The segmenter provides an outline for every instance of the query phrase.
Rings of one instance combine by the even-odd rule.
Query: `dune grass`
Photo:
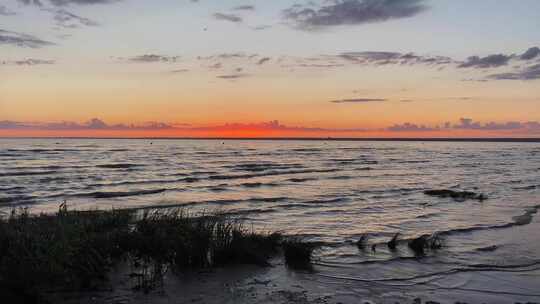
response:
[[[219,214],[205,214],[193,216],[182,210],[137,212],[123,210],[101,211],[68,211],[64,203],[56,214],[31,215],[26,209],[14,210],[9,217],[0,220],[0,292],[13,302],[36,303],[43,302],[43,295],[52,291],[71,291],[95,289],[104,284],[113,266],[121,262],[127,262],[132,270],[130,276],[134,281],[134,287],[147,291],[160,285],[165,272],[169,270],[177,272],[189,269],[201,269],[238,263],[262,265],[268,265],[268,260],[277,250],[281,238],[280,234],[261,234],[245,229],[242,222]]]

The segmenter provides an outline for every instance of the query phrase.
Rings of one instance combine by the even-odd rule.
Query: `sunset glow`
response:
[[[315,2],[306,6],[313,14],[305,14],[290,0],[268,1],[162,1],[158,4],[141,0],[107,1],[0,1],[0,47],[2,54],[0,81],[0,137],[382,137],[538,137],[540,133],[540,54],[538,33],[540,4],[533,0],[495,3],[488,1],[386,1],[378,17],[362,13],[363,1]],[[87,122],[94,118],[104,125],[93,126]],[[277,120],[279,124],[266,123]]]

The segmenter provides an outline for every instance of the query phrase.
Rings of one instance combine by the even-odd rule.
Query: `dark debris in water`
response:
[[[426,249],[432,250],[436,250],[442,248],[442,244],[443,240],[437,233],[432,235],[423,235],[417,238],[413,239],[408,242],[408,246],[417,256],[421,256],[425,254]]]
[[[456,201],[465,201],[470,199],[475,200],[482,201],[487,199],[487,195],[480,193],[480,194],[470,191],[457,191],[446,189],[438,189],[434,190],[424,190],[424,194],[431,196],[446,198],[451,198]]]

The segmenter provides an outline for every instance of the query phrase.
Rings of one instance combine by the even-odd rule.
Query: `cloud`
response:
[[[396,124],[392,126],[387,128],[388,131],[401,132],[407,131],[410,132],[414,132],[437,131],[440,129],[438,128],[434,128],[428,127],[424,125],[419,125],[412,123],[407,123],[409,122],[402,124]]]
[[[486,122],[484,123],[476,121],[470,118],[460,118],[458,123],[453,124],[449,122],[444,123],[439,126],[428,126],[419,124],[411,123],[396,124],[390,127],[386,128],[387,131],[400,132],[445,131],[481,131],[493,133],[494,132],[502,132],[499,134],[507,134],[510,132],[516,134],[536,134],[540,133],[540,123],[535,121],[523,122],[514,121],[502,122]]]
[[[540,56],[540,48],[536,47],[531,47],[521,55],[520,56],[519,58],[522,60],[530,60]]]
[[[13,45],[13,46],[33,48],[40,48],[46,46],[54,45],[54,43],[48,41],[42,40],[34,36],[26,34],[10,31],[0,29],[0,44]]]
[[[368,23],[381,22],[393,19],[405,18],[414,16],[428,9],[423,0],[335,0],[325,2],[325,5],[320,6],[316,6],[311,3],[307,5],[302,5],[296,4],[284,11],[284,16],[286,20],[292,22],[293,26],[299,29],[306,30],[315,30],[334,26],[345,25],[356,25]]]
[[[484,57],[474,56],[469,57],[466,61],[458,65],[459,68],[481,68],[479,69],[499,67],[507,65],[509,61],[513,58],[513,55],[495,54],[489,55]]]
[[[406,65],[422,64],[429,65],[442,65],[454,63],[455,61],[449,57],[441,56],[428,56],[418,55],[414,53],[404,53],[380,51],[363,51],[361,52],[345,52],[338,55],[338,57],[347,61],[358,64],[385,65],[393,64]]]
[[[526,67],[521,70],[517,72],[512,72],[492,74],[487,76],[486,79],[497,80],[535,80],[540,79],[540,64],[536,64],[531,66]]]
[[[251,11],[255,10],[255,6],[251,5],[239,5],[241,6],[237,6],[233,8],[233,10],[242,11]]]
[[[475,122],[472,118],[460,118],[459,124],[454,125],[451,127],[455,129],[478,130],[505,130],[528,129],[532,128],[540,130],[540,125],[536,122],[527,122],[525,123],[512,121],[510,122],[498,123],[494,122],[490,122],[483,124],[479,122]]]
[[[279,136],[289,136],[293,134],[311,133],[315,136],[338,136],[342,135],[349,136],[361,133],[374,132],[379,136],[385,132],[389,134],[403,132],[451,132],[444,134],[449,134],[453,131],[463,137],[464,132],[474,132],[470,134],[498,135],[502,136],[515,135],[535,135],[540,134],[540,122],[533,121],[523,122],[512,121],[506,122],[493,122],[481,123],[469,118],[462,118],[455,124],[448,122],[434,126],[430,126],[414,123],[395,124],[389,127],[380,129],[368,128],[333,128],[285,125],[276,120],[258,123],[228,123],[219,125],[201,126],[194,126],[184,123],[171,124],[160,122],[150,122],[139,124],[109,124],[99,118],[95,118],[83,123],[65,121],[61,122],[38,122],[0,121],[0,130],[56,131],[60,134],[73,134],[60,132],[65,131],[159,131],[165,131],[172,136],[229,136],[250,134],[249,131],[256,131],[255,134],[269,134]],[[269,131],[264,133],[258,131]]]
[[[345,103],[361,103],[378,102],[387,101],[387,99],[379,98],[356,98],[354,99],[350,99],[332,100],[328,102],[333,103],[338,103],[336,104]]]
[[[248,54],[240,52],[236,52],[234,53],[222,53],[214,55],[208,56],[198,56],[197,59],[200,60],[222,60],[241,59],[253,59],[259,56],[260,55],[254,54]]]
[[[240,17],[236,15],[232,14],[219,13],[215,13],[213,16],[215,19],[220,20],[227,21],[235,23],[239,23],[243,21],[244,20]]]
[[[18,129],[41,130],[157,130],[170,129],[174,128],[174,125],[158,122],[150,122],[142,124],[108,124],[102,120],[97,118],[94,118],[84,123],[70,122],[40,122],[36,123],[9,121],[0,121],[0,129]]]
[[[0,5],[0,16],[12,16],[17,14],[17,13],[9,9],[5,6],[4,5]]]
[[[169,56],[153,54],[143,54],[145,55],[140,55],[132,57],[127,58],[128,61],[136,63],[155,63],[159,62],[168,63],[173,63],[178,61],[180,57],[181,56]]]
[[[301,63],[296,65],[295,66],[295,67],[310,68],[320,68],[327,69],[339,67],[343,67],[345,65],[341,64],[334,64],[328,63],[330,64],[325,64],[309,63],[311,64],[305,63]]]
[[[295,132],[333,132],[340,133],[359,132],[363,132],[367,130],[362,128],[344,129],[320,128],[316,127],[294,126],[289,126],[281,124],[277,119],[272,121],[257,123],[229,123],[222,125],[203,127],[198,127],[190,128],[190,130],[195,131],[238,131],[255,130],[259,131],[263,130],[268,131]]]
[[[13,64],[21,66],[26,66],[45,65],[50,65],[55,64],[55,61],[53,60],[49,60],[37,59],[29,58],[29,59],[14,61]]]
[[[462,62],[457,66],[460,68],[476,68],[480,69],[493,68],[505,66],[514,60],[518,60],[525,61],[540,57],[540,48],[536,47],[531,47],[522,54],[521,55],[509,54],[493,54],[482,57],[478,56],[472,56],[468,57],[466,61]]]
[[[88,18],[79,16],[64,9],[42,9],[52,13],[54,17],[53,18],[57,26],[65,28],[77,28],[80,26],[97,26],[100,24]]]
[[[64,6],[72,4],[83,5],[104,4],[112,3],[117,2],[122,0],[44,0],[46,1],[40,0],[17,0],[23,4],[30,5],[43,6],[43,2],[48,2],[53,5],[58,6]]]
[[[258,26],[257,26],[250,28],[257,31],[264,30],[271,28],[273,26],[267,25],[260,25]]]
[[[170,73],[178,74],[179,73],[184,73],[189,72],[189,69],[178,69],[170,71]]]
[[[220,75],[216,76],[216,78],[223,79],[232,80],[249,77],[250,76],[249,74],[241,73],[238,73],[234,74]]]
[[[271,60],[271,58],[269,57],[264,57],[260,59],[259,60],[257,63],[258,65],[262,65],[267,62]]]
[[[228,53],[221,53],[208,56],[197,56],[196,58],[198,61],[205,62],[202,66],[212,70],[220,69],[225,67],[230,68],[235,68],[239,65],[259,65],[263,64],[269,60],[263,60],[263,62],[259,64],[263,58],[256,54],[248,54],[241,52],[232,52]]]
[[[287,62],[281,66],[288,67],[293,67],[324,68],[345,66],[347,64],[374,66],[398,65],[405,66],[422,65],[441,68],[446,67],[471,68],[484,69],[505,66],[514,61],[522,62],[540,57],[540,48],[536,47],[532,47],[519,56],[513,54],[509,55],[499,54],[489,55],[484,57],[472,56],[464,61],[459,61],[450,57],[434,55],[422,55],[412,52],[405,53],[386,51],[355,51],[343,52],[335,55],[331,54],[321,55],[313,57],[296,57],[284,56],[279,62]]]

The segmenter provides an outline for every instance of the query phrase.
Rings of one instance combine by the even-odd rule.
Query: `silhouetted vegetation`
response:
[[[50,291],[66,291],[95,289],[105,282],[112,266],[121,261],[129,263],[135,287],[144,291],[160,286],[163,276],[168,270],[177,271],[206,268],[236,263],[247,263],[259,265],[268,265],[268,260],[277,249],[281,238],[280,234],[258,234],[244,228],[241,222],[219,214],[192,216],[181,210],[166,212],[149,211],[142,214],[132,211],[68,211],[64,203],[56,215],[30,215],[26,209],[14,211],[8,218],[0,220],[0,292],[12,302],[30,303],[43,302],[43,293]]]
[[[297,238],[291,238],[282,242],[283,251],[286,265],[291,268],[296,269],[311,269],[311,265],[313,250],[315,249],[314,245],[303,241]]]
[[[482,201],[487,199],[487,196],[483,194],[478,194],[474,192],[468,191],[457,191],[445,189],[439,189],[435,190],[428,190],[424,191],[424,194],[432,196],[434,196],[446,198],[448,197],[453,199],[457,201],[464,201],[468,199],[470,199]]]

